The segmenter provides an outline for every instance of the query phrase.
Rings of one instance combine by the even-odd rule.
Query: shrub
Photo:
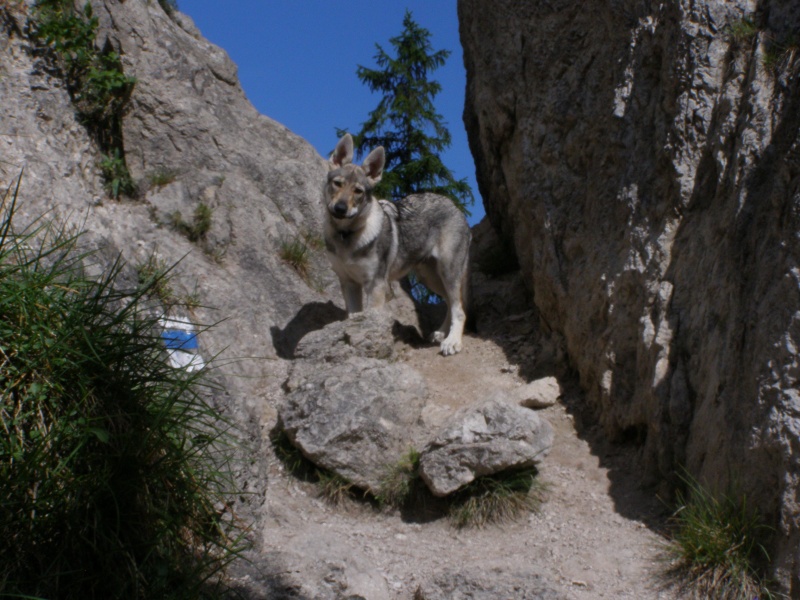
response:
[[[123,265],[117,260],[98,281],[84,276],[83,264],[93,256],[76,252],[77,237],[42,223],[18,232],[12,226],[15,194],[0,218],[0,425],[0,595],[60,598],[194,598],[213,595],[215,576],[236,553],[241,540],[225,500],[232,481],[227,466],[226,423],[205,399],[209,391],[202,371],[191,373],[167,367],[157,325],[158,315],[147,311],[143,299],[150,291],[147,286],[132,293],[117,290],[117,278]]]
[[[744,495],[735,492],[715,496],[687,475],[684,479],[689,495],[678,494],[678,507],[672,518],[674,531],[667,549],[669,559],[667,575],[668,581],[682,589],[683,595],[698,598],[716,598],[722,600],[745,598],[771,597],[759,569],[768,563],[769,557],[761,542],[768,529],[763,523],[758,511],[748,505]]]
[[[102,51],[95,46],[98,20],[93,14],[91,3],[87,2],[81,12],[76,9],[73,0],[37,0],[35,4],[32,37],[51,49],[55,63],[62,75],[79,119],[95,139],[104,155],[101,166],[109,193],[116,199],[121,194],[132,194],[135,189],[124,158],[122,139],[122,114],[137,80],[124,74],[120,57],[108,44]]]
[[[106,190],[112,198],[117,199],[123,194],[130,196],[136,194],[136,187],[131,177],[123,157],[117,148],[109,155],[103,155],[100,164],[101,171],[104,181]]]

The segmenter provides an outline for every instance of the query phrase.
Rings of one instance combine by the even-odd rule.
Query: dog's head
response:
[[[385,153],[383,147],[376,148],[370,152],[361,166],[352,164],[353,150],[353,141],[350,134],[345,134],[340,140],[329,160],[329,171],[325,191],[325,199],[328,212],[336,219],[343,220],[352,219],[358,216],[371,199],[371,192],[374,187],[381,179],[385,162]]]

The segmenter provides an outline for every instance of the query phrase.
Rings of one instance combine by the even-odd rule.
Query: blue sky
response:
[[[401,33],[404,11],[409,9],[417,23],[431,32],[433,50],[450,49],[451,54],[446,64],[431,75],[442,85],[442,92],[436,97],[435,104],[450,130],[454,142],[442,158],[458,179],[467,177],[476,199],[469,222],[475,224],[484,214],[462,118],[465,84],[465,75],[458,31],[456,0],[409,0],[403,3],[392,0],[349,0],[345,2],[314,0],[229,0],[223,3],[218,0],[178,0],[179,9],[193,19],[205,37],[226,50],[238,67],[241,84],[249,99],[260,112],[281,123],[311,143],[322,156],[327,156],[336,144],[336,127],[357,131],[380,100],[355,75],[357,65],[375,68],[376,43],[393,54],[389,39]]]

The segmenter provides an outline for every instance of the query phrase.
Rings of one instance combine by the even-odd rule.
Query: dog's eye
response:
[[[361,195],[365,192],[364,188],[359,187],[355,187],[354,191],[356,195]]]
[[[333,179],[331,183],[336,188],[341,188],[343,184],[343,182],[341,179],[337,178],[338,179]]]

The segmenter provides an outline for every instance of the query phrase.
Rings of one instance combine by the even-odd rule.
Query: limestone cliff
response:
[[[157,2],[100,0],[91,3],[99,23],[95,45],[119,52],[124,74],[137,79],[122,117],[122,142],[125,160],[139,192],[133,197],[112,200],[104,187],[101,166],[103,154],[77,118],[65,84],[51,57],[27,36],[29,11],[22,2],[0,7],[0,93],[2,109],[0,177],[4,189],[22,173],[19,196],[20,217],[45,213],[80,224],[87,232],[83,240],[110,258],[120,253],[132,272],[154,255],[159,266],[177,264],[172,273],[175,296],[193,296],[192,321],[216,326],[199,338],[204,355],[237,360],[226,365],[227,389],[242,397],[257,422],[266,408],[265,396],[281,386],[282,364],[276,360],[282,334],[300,306],[325,300],[318,290],[329,278],[329,267],[321,263],[306,282],[280,257],[282,246],[320,231],[319,185],[326,170],[325,163],[309,143],[254,109],[238,83],[236,67],[223,50],[203,39],[189,18],[177,12],[172,19]],[[200,203],[210,210],[210,228],[200,241],[181,233],[180,221],[189,222]]]
[[[304,332],[295,317],[304,306],[305,327],[339,318],[342,314],[321,291],[333,278],[321,252],[309,252],[308,277],[304,278],[280,257],[284,245],[311,239],[320,231],[320,183],[328,168],[310,144],[252,108],[237,80],[236,68],[225,52],[202,38],[188,17],[177,13],[171,19],[157,2],[100,0],[91,2],[98,24],[95,46],[119,52],[124,73],[137,79],[122,115],[122,149],[138,193],[112,200],[103,178],[103,152],[79,118],[56,60],[30,33],[30,8],[23,2],[0,2],[0,186],[3,192],[19,183],[17,225],[42,216],[86,230],[80,244],[95,252],[89,268],[105,270],[119,255],[126,266],[119,281],[132,287],[148,263],[160,270],[174,265],[163,306],[176,302],[187,305],[171,309],[170,316],[188,319],[199,328],[199,353],[215,366],[210,375],[218,386],[216,404],[245,441],[235,476],[242,492],[236,511],[247,521],[257,521],[267,485],[266,438],[275,417],[274,403],[289,368],[279,355]],[[192,240],[180,223],[191,222],[198,206],[205,205],[211,226],[199,239]]]
[[[772,552],[776,576],[800,598],[800,462],[800,402],[798,398],[800,323],[800,216],[800,64],[795,34],[800,26],[800,4],[779,1],[615,2],[458,0],[460,30],[468,76],[465,120],[488,216],[497,230],[512,240],[543,325],[560,338],[598,417],[611,437],[640,444],[645,469],[653,481],[673,480],[681,467],[715,487],[735,479],[769,516],[777,531]]]

